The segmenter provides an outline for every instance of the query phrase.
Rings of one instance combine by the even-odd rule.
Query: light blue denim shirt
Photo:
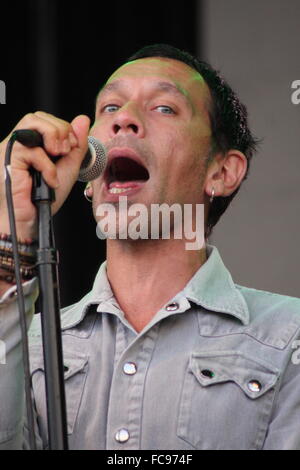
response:
[[[204,449],[300,449],[300,355],[297,351],[300,325],[300,299],[264,292],[235,285],[216,248],[208,246],[208,259],[182,291],[169,301],[140,333],[136,332],[124,317],[107,280],[105,263],[101,266],[91,291],[79,302],[62,310],[62,322],[69,443],[70,449],[108,449],[112,450],[161,449],[185,450]],[[13,348],[9,346],[6,367],[6,383],[1,374],[0,387],[7,401],[6,405],[0,400],[0,448],[16,448],[22,446],[27,447],[27,433],[22,431],[19,378],[21,367],[16,338]],[[32,380],[37,419],[39,448],[47,448],[47,437],[44,377],[39,315],[35,315],[30,330]],[[2,298],[0,322],[6,323],[10,313],[10,326],[6,331],[12,332],[14,323],[12,311],[16,308],[12,289]],[[36,286],[34,282],[26,286],[27,310],[31,312]]]

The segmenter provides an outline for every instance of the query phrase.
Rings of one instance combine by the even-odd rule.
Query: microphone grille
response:
[[[86,182],[91,181],[97,178],[103,171],[105,167],[106,163],[106,151],[103,145],[95,138],[89,135],[88,140],[89,150],[92,158],[84,160],[81,166],[79,173],[78,180],[82,182]]]

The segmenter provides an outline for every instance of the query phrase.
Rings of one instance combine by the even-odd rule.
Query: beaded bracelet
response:
[[[0,233],[0,279],[8,283],[12,284],[16,281],[14,273],[15,269],[12,246],[12,239],[10,235]],[[36,274],[36,248],[37,244],[31,240],[18,241],[18,249],[20,261],[20,274],[23,280],[28,280],[33,278]]]
[[[20,256],[26,258],[28,258],[34,262],[35,262],[36,257],[37,243],[35,242],[30,239],[23,241],[18,241],[18,251]],[[10,253],[12,254],[13,250],[12,249],[12,239],[11,235],[0,233],[0,250],[1,252]]]
[[[36,256],[25,256],[19,252],[19,259],[21,264],[29,265],[30,266],[35,264],[36,262]],[[0,248],[0,257],[3,257],[9,259],[13,259],[13,251],[11,250],[5,250]]]
[[[0,269],[10,273],[14,273],[15,269],[15,264],[13,258],[5,256],[0,256]],[[36,270],[36,266],[34,265],[24,264],[20,264],[20,272],[22,277],[28,279],[26,278],[30,278],[34,277]]]
[[[26,245],[26,246],[35,245],[36,243],[38,243],[30,238],[26,238],[28,239],[20,240],[19,239],[18,243]],[[0,233],[0,239],[11,243],[12,242],[12,238],[11,234]]]
[[[14,261],[12,257],[11,257],[0,255],[0,268],[6,271],[13,272],[14,272]]]

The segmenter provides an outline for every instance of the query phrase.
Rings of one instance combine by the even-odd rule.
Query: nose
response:
[[[135,104],[131,102],[132,103],[127,103],[115,113],[114,118],[112,122],[112,132],[113,136],[125,134],[124,135],[132,134],[138,137],[144,137],[144,124],[141,116],[137,109]]]

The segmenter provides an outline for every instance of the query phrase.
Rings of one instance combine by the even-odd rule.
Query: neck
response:
[[[115,296],[129,323],[139,332],[148,324],[159,309],[184,288],[193,275],[206,260],[206,251],[205,247],[198,251],[185,249],[184,240],[140,240],[136,241],[120,240],[107,240],[107,275]]]

